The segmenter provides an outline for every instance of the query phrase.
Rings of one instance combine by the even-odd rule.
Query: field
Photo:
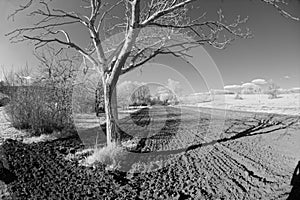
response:
[[[1,145],[6,164],[16,177],[7,183],[8,190],[13,199],[287,199],[292,189],[290,183],[294,169],[300,157],[300,133],[300,124],[297,116],[281,115],[273,115],[265,113],[258,113],[227,111],[225,116],[218,110],[202,108],[160,106],[160,107],[145,108],[129,114],[120,120],[120,129],[130,137],[138,138],[136,148],[127,153],[120,161],[119,168],[113,171],[105,170],[104,166],[100,164],[88,167],[80,165],[80,160],[88,155],[71,156],[85,148],[80,138],[76,137],[45,142],[27,144],[14,140],[7,140]],[[86,120],[86,115],[82,120],[89,126],[82,125],[82,133],[97,129],[94,119]],[[104,135],[99,135],[99,143],[104,142]]]
[[[292,93],[288,94],[279,94],[277,98],[273,99],[269,99],[269,95],[265,94],[241,94],[242,99],[234,99],[235,95],[216,95],[212,98],[211,96],[209,101],[203,102],[192,105],[194,106],[196,105],[200,107],[211,108],[218,108],[231,110],[257,112],[272,113],[290,115],[300,115],[300,93]],[[205,100],[205,96],[203,96],[203,100]]]

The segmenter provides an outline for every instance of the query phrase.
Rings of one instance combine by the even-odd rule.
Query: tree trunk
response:
[[[116,95],[116,89],[110,85],[111,84],[105,82],[103,85],[104,89],[104,104],[105,108],[106,124],[106,133],[107,145],[119,145],[121,144],[121,140],[120,135],[118,131],[117,121],[118,119],[117,102]]]

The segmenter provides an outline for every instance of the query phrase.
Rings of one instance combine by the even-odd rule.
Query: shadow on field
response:
[[[300,161],[299,161],[294,171],[293,176],[291,182],[291,184],[293,187],[291,191],[287,200],[299,200],[300,198]]]
[[[119,131],[123,140],[129,140],[135,138],[136,144],[132,147],[127,148],[127,156],[124,157],[122,163],[122,170],[129,170],[131,166],[138,162],[143,162],[147,163],[151,162],[155,165],[155,161],[164,161],[170,156],[189,152],[189,151],[208,146],[212,146],[218,143],[222,143],[235,140],[241,138],[266,134],[274,131],[289,128],[300,120],[294,117],[288,117],[269,115],[261,117],[254,117],[243,119],[231,119],[229,122],[229,126],[223,133],[221,138],[213,139],[210,141],[200,143],[176,149],[169,150],[161,147],[165,145],[167,146],[177,135],[179,133],[179,129],[184,120],[180,109],[166,106],[166,107],[143,108],[122,119],[120,126]],[[90,140],[90,144],[95,144],[95,139],[100,132],[98,139],[98,144],[106,144],[105,127],[105,123],[101,127],[102,133],[98,127],[92,128],[85,130],[85,132]],[[154,135],[150,130],[155,128]],[[161,112],[162,109],[167,112]],[[159,169],[162,166],[158,166]]]
[[[221,138],[219,139],[210,141],[210,142],[198,144],[190,146],[186,149],[186,152],[202,147],[207,146],[213,145],[217,143],[220,143],[238,139],[240,138],[258,135],[261,135],[269,133],[275,131],[288,128],[297,123],[299,120],[298,118],[290,117],[288,117],[284,119],[277,119],[276,120],[274,116],[269,116],[265,119],[254,118],[250,120],[252,121],[247,121],[237,120],[230,125],[230,127],[225,130],[225,134],[229,134],[233,136],[229,137]],[[234,131],[235,127],[240,127],[243,126],[243,130],[239,131]]]

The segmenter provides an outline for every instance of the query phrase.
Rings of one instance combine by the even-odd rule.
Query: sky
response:
[[[258,0],[201,0],[195,4],[196,9],[191,12],[191,15],[196,16],[206,12],[206,19],[216,18],[216,14],[217,10],[222,9],[225,16],[229,21],[238,15],[242,17],[250,16],[247,25],[253,33],[254,38],[250,39],[240,39],[235,41],[224,50],[218,50],[208,46],[200,47],[193,53],[194,57],[189,64],[179,59],[168,57],[161,57],[149,64],[122,77],[120,81],[128,80],[144,82],[166,83],[169,78],[180,81],[187,93],[200,92],[215,88],[221,87],[221,85],[240,84],[245,83],[257,78],[262,78],[268,80],[272,80],[282,88],[300,87],[300,22],[296,22],[283,17],[272,7],[266,5]],[[32,23],[31,19],[23,15],[15,17],[15,21],[7,20],[7,16],[14,10],[19,3],[25,1],[15,0],[0,0],[0,66],[6,70],[16,69],[26,65],[26,62],[32,68],[36,67],[38,63],[32,54],[33,46],[29,43],[22,43],[12,44],[4,34],[18,27],[22,27]],[[85,45],[85,41],[86,31],[73,27],[68,27],[72,34],[70,37],[81,45]],[[300,1],[296,0],[290,0],[285,8],[291,13],[300,17]],[[79,0],[56,0],[56,5],[63,8],[71,9],[77,7]]]

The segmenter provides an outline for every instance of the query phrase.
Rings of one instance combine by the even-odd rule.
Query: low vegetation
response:
[[[76,73],[76,57],[69,57],[66,50],[62,50],[57,54],[50,46],[35,55],[40,62],[36,71],[31,71],[29,67],[27,66],[16,71],[4,72],[4,82],[0,88],[9,96],[10,102],[5,108],[8,117],[13,127],[20,129],[27,129],[35,136],[39,136],[42,134],[49,134],[55,132],[69,132],[75,130],[74,128],[72,116],[72,95],[73,87],[72,83]]]
[[[105,147],[97,149],[95,149],[94,153],[85,159],[86,164],[92,164],[98,162],[107,166],[108,167],[113,169],[118,167],[120,159],[124,156],[126,152],[124,148],[120,146],[105,146]]]
[[[45,133],[51,133],[54,131],[62,131],[67,128],[72,128],[71,108],[65,101],[61,101],[58,96],[62,95],[62,90],[61,92],[55,91],[51,91],[51,89],[37,86],[24,87],[18,87],[16,91],[11,94],[11,99],[10,103],[6,107],[6,112],[13,126],[19,129],[27,129],[31,131],[33,135],[39,135]]]

